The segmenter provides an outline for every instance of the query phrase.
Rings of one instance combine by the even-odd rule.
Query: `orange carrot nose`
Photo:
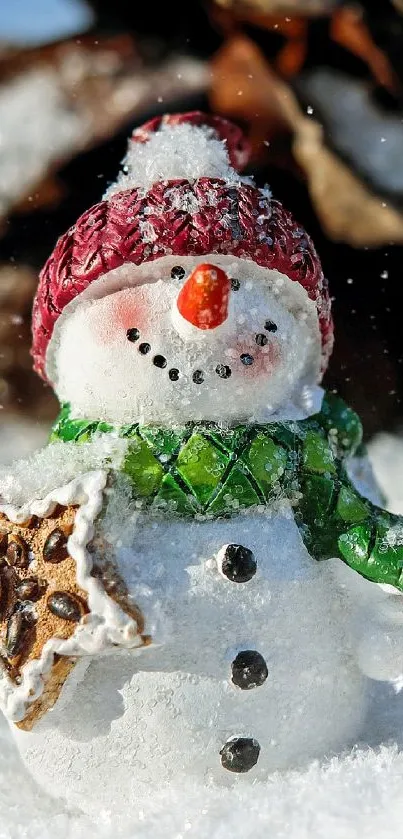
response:
[[[224,271],[215,265],[206,263],[197,266],[190,275],[179,293],[177,300],[177,307],[182,317],[195,326],[202,330],[213,329],[223,323],[227,318],[229,297],[231,282]]]

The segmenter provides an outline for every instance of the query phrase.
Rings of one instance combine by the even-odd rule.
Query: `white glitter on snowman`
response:
[[[4,587],[13,579],[13,596],[4,607],[0,699],[26,766],[43,789],[89,811],[132,806],[161,786],[188,777],[219,785],[264,781],[273,770],[293,767],[355,744],[365,715],[368,677],[400,683],[403,670],[400,518],[385,513],[360,494],[351,477],[361,431],[359,420],[338,398],[326,397],[319,384],[332,347],[332,329],[327,286],[312,242],[279,203],[236,170],[247,161],[247,147],[239,129],[220,118],[194,113],[157,118],[133,133],[123,171],[101,203],[90,209],[58,243],[41,276],[34,313],[34,354],[36,369],[51,383],[63,406],[48,448],[0,476],[0,540],[5,554],[0,566]],[[24,554],[24,525],[36,546],[44,525],[49,543],[49,518],[73,509],[75,518],[66,545],[77,574],[77,593],[60,593],[61,577],[45,577],[42,600],[32,594],[39,565],[33,549]],[[45,642],[35,657],[29,657],[29,637],[39,613]],[[46,637],[46,607],[60,623],[60,632]],[[60,567],[44,546],[44,569]],[[69,661],[69,672],[54,682],[58,663]]]

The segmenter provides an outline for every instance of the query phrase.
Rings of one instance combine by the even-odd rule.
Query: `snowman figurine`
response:
[[[58,242],[41,275],[33,313],[33,355],[37,372],[54,387],[62,407],[47,448],[0,476],[0,701],[26,766],[44,790],[92,813],[105,806],[123,810],[162,787],[190,777],[217,786],[266,780],[273,770],[290,768],[355,744],[366,710],[368,677],[400,684],[403,671],[403,612],[401,608],[403,545],[401,519],[379,508],[359,491],[353,457],[361,446],[361,421],[337,396],[325,394],[319,385],[333,345],[328,290],[315,249],[306,233],[270,193],[239,174],[249,154],[240,129],[220,117],[195,112],[157,117],[133,132],[123,170],[100,203],[88,210]]]

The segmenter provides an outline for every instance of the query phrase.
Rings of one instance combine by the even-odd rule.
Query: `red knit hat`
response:
[[[94,282],[110,271],[126,263],[137,265],[171,254],[181,256],[227,254],[250,260],[263,267],[277,270],[302,286],[316,306],[322,341],[322,372],[326,368],[332,345],[333,332],[327,283],[323,276],[319,258],[309,237],[277,200],[272,199],[268,191],[256,188],[250,178],[242,178],[236,170],[244,166],[248,158],[248,145],[239,128],[221,117],[192,112],[155,118],[133,132],[128,154],[128,165],[103,201],[88,209],[59,240],[41,273],[33,311],[33,356],[35,370],[46,380],[46,353],[56,322],[66,306]],[[157,135],[161,142],[161,154],[151,155],[151,173],[141,158],[143,144],[154,142]],[[196,144],[186,155],[186,148],[195,138]]]

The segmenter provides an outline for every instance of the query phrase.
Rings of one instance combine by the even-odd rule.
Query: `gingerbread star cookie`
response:
[[[144,635],[144,621],[140,610],[130,599],[125,585],[114,566],[102,560],[102,551],[91,542],[93,535],[93,522],[102,507],[102,493],[106,483],[105,473],[91,473],[54,492],[43,501],[34,503],[30,509],[0,508],[0,705],[8,716],[24,729],[31,729],[35,723],[56,701],[67,677],[79,655],[92,654],[116,645],[130,647],[148,644],[150,639]]]

